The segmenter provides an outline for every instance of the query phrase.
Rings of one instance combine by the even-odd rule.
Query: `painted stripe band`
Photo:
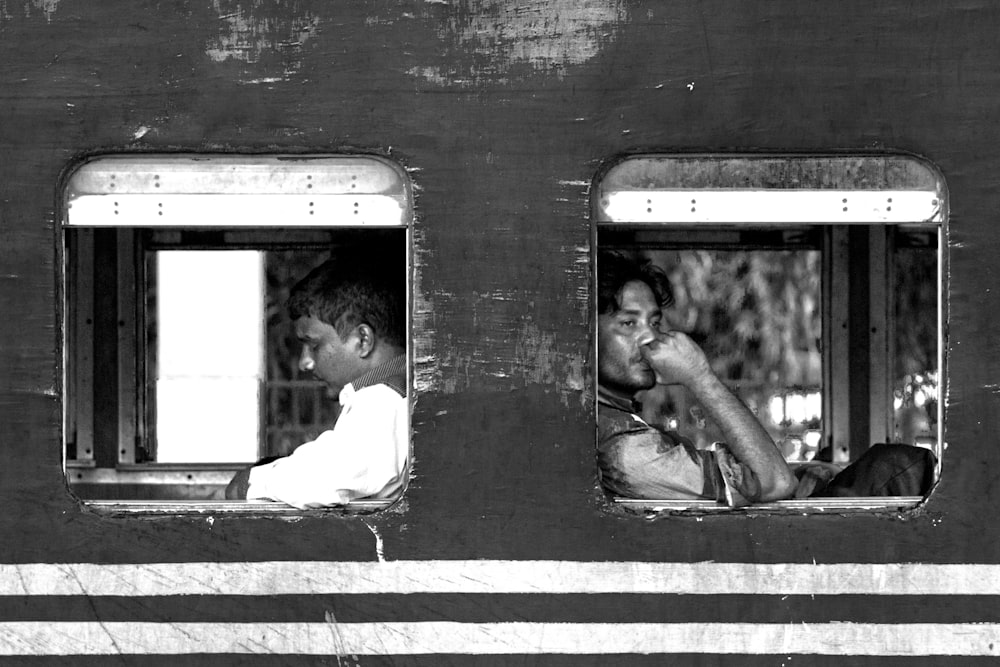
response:
[[[340,623],[380,622],[393,623],[456,621],[471,623],[531,622],[536,623],[739,623],[750,621],[763,624],[841,622],[919,624],[1000,623],[1000,596],[723,595],[625,594],[482,594],[420,593],[412,594],[239,596],[215,595],[128,597],[106,596],[0,596],[0,622],[160,622],[164,621],[188,623],[224,621],[230,623],[321,623],[333,612]]]
[[[410,623],[338,623],[332,617],[328,623],[294,624],[174,623],[0,623],[0,655],[242,654],[357,655],[480,654],[619,654],[623,653],[786,654],[910,656],[943,655],[1000,656],[1000,624],[813,624],[580,624],[524,623],[471,624],[448,622]]]
[[[1000,564],[808,564],[589,562],[561,561],[430,561],[350,562],[212,562],[128,564],[0,564],[0,596],[63,595],[122,596],[356,594],[465,593],[634,593],[723,595],[1000,595]]]

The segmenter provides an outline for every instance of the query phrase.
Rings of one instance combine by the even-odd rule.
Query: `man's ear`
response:
[[[356,329],[359,341],[358,345],[359,355],[362,359],[368,357],[373,351],[376,344],[376,336],[373,329],[367,324],[361,323]]]

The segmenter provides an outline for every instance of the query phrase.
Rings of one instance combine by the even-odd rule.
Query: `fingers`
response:
[[[657,382],[664,384],[679,383],[687,384],[711,372],[709,365],[703,351],[692,339],[683,332],[674,329],[658,333],[649,343],[640,347],[641,355],[657,374]]]
[[[664,342],[672,338],[675,332],[671,331],[662,331],[651,329],[639,339],[638,343],[640,346],[645,345],[649,345],[658,342]]]
[[[684,332],[673,330],[669,330],[655,333],[645,345],[665,344],[675,347],[683,347],[684,343],[691,340]]]

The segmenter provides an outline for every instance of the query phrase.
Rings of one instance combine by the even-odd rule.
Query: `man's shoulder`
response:
[[[381,388],[391,390],[397,397],[406,399],[407,395],[407,385],[406,375],[393,375],[382,378],[379,382],[367,383],[361,386],[355,388],[356,394],[369,393],[373,393]]]
[[[602,483],[607,490],[616,495],[634,498],[717,499],[714,482],[717,475],[711,470],[712,454],[698,451],[690,441],[674,431],[666,431],[644,422],[639,415],[611,405],[598,404],[598,442],[597,455]]]
[[[637,414],[605,402],[598,402],[598,447],[605,447],[610,445],[623,446],[631,442],[639,440],[646,441],[655,441],[658,449],[672,448],[678,446],[682,446],[686,449],[695,450],[694,444],[675,431],[666,431],[650,424],[645,421]]]
[[[370,384],[355,389],[352,401],[356,403],[359,401],[394,399],[404,402],[407,397],[406,386],[406,379],[404,375],[403,377],[394,377],[378,383]]]
[[[601,440],[621,432],[638,429],[651,428],[635,414],[603,402],[598,402],[598,426],[599,436]]]
[[[645,422],[638,414],[607,403],[598,402],[598,439],[599,445],[624,436],[645,435],[655,435],[672,444],[676,441],[672,434],[663,431]]]

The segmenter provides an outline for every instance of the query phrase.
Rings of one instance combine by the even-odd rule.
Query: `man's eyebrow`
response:
[[[615,316],[640,316],[648,314],[651,315],[662,315],[661,309],[657,308],[646,311],[638,309],[627,309],[623,308],[616,311]]]

